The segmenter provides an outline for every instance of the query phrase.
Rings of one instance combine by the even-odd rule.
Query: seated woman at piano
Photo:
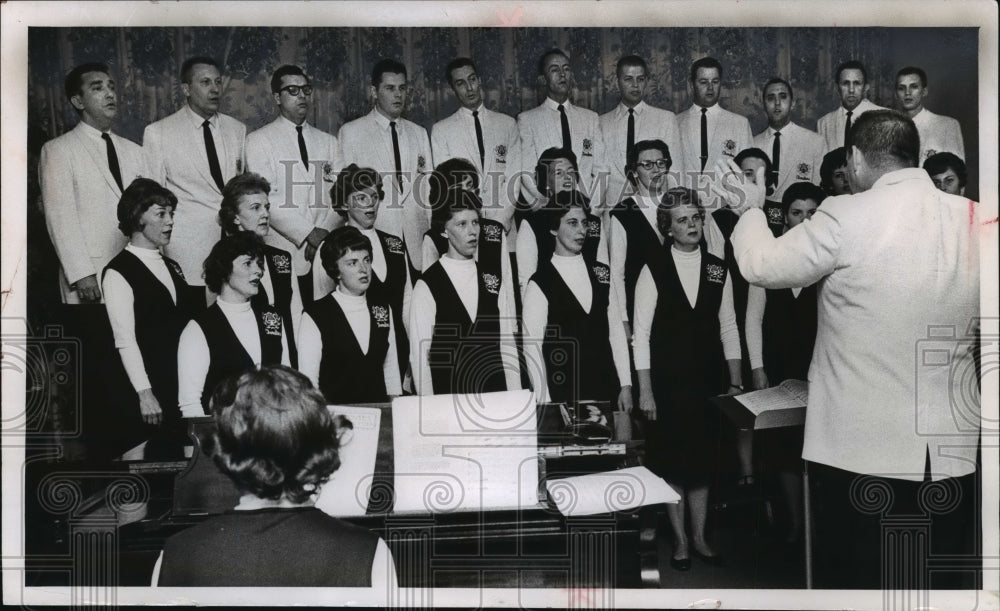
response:
[[[335,283],[336,289],[307,307],[302,319],[299,340],[300,369],[322,392],[329,404],[344,404],[385,402],[402,393],[394,328],[393,306],[384,294],[371,294],[369,289],[374,281],[371,240],[354,226],[337,228],[327,236],[320,247],[320,261],[324,270]]]
[[[264,266],[264,249],[260,238],[254,232],[245,231],[223,238],[214,245],[204,263],[204,278],[207,288],[219,296],[215,303],[188,323],[181,334],[177,351],[178,371],[178,403],[183,417],[203,416],[209,413],[209,399],[216,384],[227,377],[241,373],[257,365],[289,364],[286,330],[281,315],[273,306],[251,302],[260,290]]]
[[[182,330],[193,315],[204,307],[203,291],[192,290],[186,282],[179,264],[161,254],[161,248],[170,242],[177,199],[172,192],[150,179],[138,178],[125,189],[117,208],[119,228],[129,239],[129,244],[103,269],[102,284],[109,319],[123,370],[122,383],[130,386],[119,395],[121,407],[114,437],[131,446],[152,437],[169,438],[184,434],[177,399],[177,347]]]
[[[513,390],[521,388],[519,367],[514,336],[513,281],[506,252],[502,223],[481,219],[482,202],[476,194],[460,189],[450,189],[435,205],[431,217],[432,230],[448,240],[448,251],[425,272],[414,288],[410,317],[410,357],[416,392],[421,395],[438,394],[459,394]]]
[[[348,422],[330,415],[323,397],[301,373],[284,366],[262,366],[223,381],[216,389],[211,404],[216,426],[212,450],[215,463],[234,482],[241,495],[238,506],[223,514],[213,517],[168,538],[153,571],[153,586],[368,587],[379,593],[389,593],[397,584],[391,553],[383,540],[371,531],[336,519],[313,507],[319,492],[340,465],[340,438]]]
[[[629,354],[618,300],[610,297],[610,268],[602,263],[586,260],[582,254],[587,231],[587,197],[576,191],[559,192],[548,206],[535,214],[545,215],[554,238],[554,250],[549,260],[542,262],[528,284],[524,297],[525,359],[537,401],[574,402],[581,399],[607,401],[622,411],[632,410],[632,393]]]
[[[741,350],[732,295],[732,287],[724,260],[710,254],[701,244],[705,213],[694,190],[674,187],[665,193],[656,211],[659,230],[666,240],[660,261],[641,270],[636,287],[634,321],[634,355],[639,385],[639,404],[642,414],[650,421],[646,429],[648,466],[681,493],[681,502],[667,505],[668,516],[676,540],[671,565],[678,570],[689,570],[691,554],[714,566],[722,562],[705,538],[710,476],[715,472],[715,433],[707,399],[726,390],[726,367],[729,374],[729,393],[736,393],[741,385]],[[690,542],[684,526],[689,512],[691,529]]]

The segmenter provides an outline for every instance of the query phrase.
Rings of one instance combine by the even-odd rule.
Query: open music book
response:
[[[753,413],[756,419],[754,428],[760,429],[801,424],[804,420],[804,415],[808,397],[808,381],[788,379],[774,387],[735,396],[735,399]]]

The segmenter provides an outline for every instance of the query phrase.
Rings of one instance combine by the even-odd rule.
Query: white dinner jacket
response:
[[[625,197],[635,192],[625,174],[627,147],[628,108],[620,102],[613,110],[600,116],[599,121],[609,172],[608,186],[605,200],[611,208]],[[635,142],[652,139],[662,140],[670,150],[671,164],[670,173],[679,176],[683,175],[685,158],[682,147],[676,116],[673,112],[652,106],[642,101],[634,107]],[[669,186],[675,186],[678,181],[672,181]]]
[[[810,182],[818,185],[820,181],[820,168],[824,154],[824,141],[817,133],[790,122],[780,130],[780,155],[777,186],[770,199],[780,202],[787,187],[797,182]],[[753,146],[764,151],[771,158],[772,154],[775,130],[769,127],[753,137]]]
[[[683,154],[683,166],[686,172],[681,185],[697,189],[697,177],[702,174],[713,176],[716,161],[726,158],[732,159],[743,150],[751,146],[752,136],[750,125],[746,117],[729,111],[716,104],[708,108],[707,119],[708,158],[703,171],[701,165],[701,107],[695,104],[677,116]]]
[[[817,131],[824,140],[825,146],[824,154],[844,145],[844,132],[847,115],[847,111],[842,105],[817,120]],[[852,118],[852,125],[862,113],[872,110],[882,110],[883,108],[871,102],[867,99],[863,99],[853,111]]]

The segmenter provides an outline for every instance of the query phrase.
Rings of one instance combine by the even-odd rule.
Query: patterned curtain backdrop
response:
[[[547,48],[560,47],[570,55],[574,74],[574,102],[602,114],[617,104],[616,61],[621,55],[637,53],[650,64],[649,103],[679,112],[689,105],[688,69],[692,61],[707,54],[717,57],[724,65],[724,108],[748,116],[755,133],[766,126],[758,88],[776,74],[791,81],[797,101],[793,119],[813,128],[818,117],[837,106],[831,72],[838,62],[855,57],[864,62],[870,73],[870,98],[878,104],[891,104],[894,69],[885,29],[869,28],[331,28],[186,27],[182,28],[33,28],[29,35],[29,121],[40,142],[69,130],[78,119],[63,92],[63,76],[72,66],[94,60],[110,64],[119,85],[118,133],[139,142],[145,125],[174,112],[183,102],[179,78],[180,64],[191,55],[214,56],[223,68],[225,90],[221,110],[244,121],[252,131],[277,116],[269,88],[270,72],[283,63],[299,64],[312,76],[315,89],[311,123],[334,134],[343,123],[367,113],[371,106],[369,91],[371,66],[381,57],[399,58],[409,69],[411,97],[406,117],[428,128],[458,107],[442,71],[452,58],[465,54],[477,60],[488,107],[513,115],[537,105],[545,95],[538,81],[537,60]]]

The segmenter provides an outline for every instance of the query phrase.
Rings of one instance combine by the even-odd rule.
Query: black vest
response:
[[[610,267],[600,263],[587,264],[592,296],[590,312],[585,311],[550,259],[543,264],[532,278],[548,301],[548,317],[542,347],[550,399],[555,402],[574,402],[582,399],[614,401],[620,388],[613,359],[608,322]]]
[[[408,349],[409,343],[403,318],[403,305],[407,276],[408,257],[402,238],[377,230],[377,235],[381,244],[386,264],[386,278],[380,281],[374,273],[367,294],[370,303],[373,298],[387,303],[391,306],[397,350],[397,357],[401,379],[406,373],[408,362]]]
[[[624,279],[627,314],[630,325],[633,321],[635,289],[642,267],[649,265],[651,270],[661,263],[663,248],[656,231],[649,224],[634,198],[627,198],[618,204],[612,211],[613,217],[619,220],[628,237],[624,269]]]
[[[664,246],[664,263],[659,273],[653,273],[658,295],[650,332],[650,368],[654,381],[691,389],[705,396],[721,392],[725,367],[722,350],[718,317],[727,273],[725,262],[702,249],[699,287],[694,309],[690,304],[682,286],[668,245]]]
[[[770,200],[766,200],[763,207],[763,210],[766,216],[768,225],[775,237],[780,237],[784,231],[785,217],[782,207],[782,203]]]
[[[264,245],[264,255],[266,272],[269,276],[274,293],[273,297],[273,306],[281,316],[287,338],[291,366],[297,368],[297,353],[293,331],[291,306],[292,294],[292,282],[297,280],[293,279],[292,266],[292,257],[288,252],[268,245]],[[250,300],[256,309],[268,305],[261,284],[261,291]]]
[[[434,394],[458,394],[507,390],[504,369],[500,351],[500,332],[498,298],[504,280],[501,270],[503,224],[483,219],[480,224],[481,228],[477,260],[478,304],[475,320],[471,320],[453,284],[439,261],[430,267],[422,277],[435,299],[436,307],[435,325],[428,356]]]
[[[204,333],[210,354],[210,363],[202,391],[202,404],[206,414],[209,414],[209,402],[216,385],[225,378],[239,374],[253,367],[255,364],[239,340],[219,306],[217,302],[195,319]],[[280,364],[282,359],[282,349],[281,340],[283,323],[280,315],[273,306],[252,307],[257,323],[261,349],[261,364],[266,365]]]
[[[533,233],[537,246],[539,267],[545,261],[550,260],[554,252],[555,244],[555,238],[550,231],[550,218],[547,214],[553,214],[547,207],[535,212],[524,214],[522,218]],[[596,261],[602,231],[600,218],[587,211],[586,215],[587,231],[584,242],[582,254],[585,260],[589,264]],[[519,225],[519,230],[525,230],[525,224]]]
[[[328,402],[340,404],[384,402],[387,397],[383,370],[383,366],[389,346],[390,308],[387,302],[368,296],[368,311],[370,319],[369,346],[367,354],[363,353],[343,310],[331,293],[319,300],[314,302],[306,310],[319,329],[323,345],[322,357],[320,363],[318,385]]]
[[[770,380],[776,383],[788,379],[806,380],[814,346],[817,329],[817,284],[802,289],[797,298],[793,295],[791,289],[767,289],[766,294],[766,304],[762,326],[764,367]]]
[[[139,258],[124,249],[108,263],[104,271],[112,269],[121,274],[132,289],[134,297],[133,306],[136,339],[152,390],[166,418],[179,418],[177,368],[177,351],[180,335],[187,322],[200,310],[204,309],[204,298],[199,299],[197,294],[185,281],[180,266],[169,258],[163,257],[174,287],[177,300],[175,304],[167,289]],[[137,397],[133,391],[131,398],[137,402]]]
[[[372,567],[379,538],[370,531],[330,517],[313,507],[228,511],[171,536],[165,543],[158,586],[352,587],[370,587]]]

